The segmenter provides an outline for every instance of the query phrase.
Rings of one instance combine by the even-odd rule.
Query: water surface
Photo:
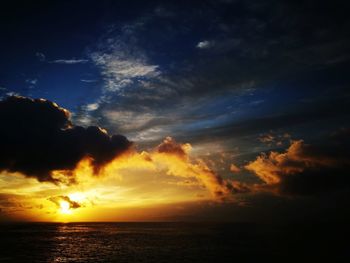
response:
[[[181,223],[70,223],[66,224],[58,223],[33,223],[29,224],[13,224],[1,225],[0,238],[0,262],[160,262],[256,262],[260,261],[285,262],[308,262],[320,259],[330,258],[334,262],[345,262],[349,257],[347,243],[342,243],[337,229],[311,226],[307,225],[283,226],[248,224]]]

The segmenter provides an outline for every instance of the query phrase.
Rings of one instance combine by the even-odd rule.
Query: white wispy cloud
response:
[[[20,94],[16,92],[10,91],[11,92],[7,92],[6,95],[9,96],[20,96]]]
[[[100,105],[99,104],[98,102],[95,103],[87,104],[85,108],[86,108],[87,111],[94,111],[98,109]]]
[[[146,81],[152,79],[157,78],[161,73],[159,65],[152,63],[143,47],[138,45],[138,34],[146,27],[148,22],[152,21],[154,14],[139,17],[139,18],[132,22],[120,25],[111,26],[110,30],[104,35],[101,38],[97,45],[97,50],[90,53],[90,58],[95,65],[99,68],[104,82],[103,93],[117,93],[122,91],[127,87],[132,85],[136,82],[142,80]]]
[[[126,56],[124,51],[116,50],[111,53],[105,53],[97,52],[92,54],[92,59],[95,64],[101,69],[101,73],[104,78],[105,82],[105,87],[106,91],[117,91],[133,83],[134,80],[140,78],[144,79],[157,77],[160,73],[158,65],[149,64],[143,59],[138,59],[131,56]]]
[[[92,117],[89,115],[85,114],[85,115],[80,116],[75,119],[77,124],[79,125],[86,126],[90,126],[92,123]]]
[[[93,79],[81,79],[80,81],[88,83],[94,83],[98,81],[99,80]]]
[[[158,65],[150,63],[148,58],[143,50],[136,45],[131,43],[128,36],[133,35],[136,29],[143,26],[144,22],[142,19],[136,23],[121,26],[121,34],[115,34],[110,32],[99,41],[93,52],[89,53],[89,60],[99,69],[102,79],[98,80],[92,79],[81,79],[82,82],[98,82],[102,84],[101,89],[101,95],[93,102],[82,106],[82,111],[77,118],[80,123],[84,125],[91,124],[92,116],[96,110],[100,110],[100,106],[108,102],[114,96],[128,96],[127,88],[137,84],[142,89],[143,83],[159,77],[161,73]],[[143,125],[143,121],[149,121],[151,116],[144,116],[140,119],[135,116],[130,112],[121,112],[120,114],[117,112],[107,112],[103,114],[105,118],[111,122],[115,122],[118,117],[118,124],[126,130],[130,128],[126,121],[124,123],[122,115],[130,117],[138,119],[136,126]]]
[[[157,117],[157,116],[151,113],[142,113],[131,111],[124,111],[108,110],[103,112],[104,117],[105,117],[111,122],[118,122],[119,125],[122,126],[125,131],[132,131],[141,127]]]
[[[50,61],[49,63],[60,64],[81,64],[86,63],[90,60],[84,59],[76,59],[72,58],[74,59],[59,59]]]
[[[200,41],[196,46],[197,48],[202,49],[207,49],[213,46],[215,44],[211,41],[205,40],[204,41]]]
[[[70,59],[63,59],[47,60],[46,56],[44,53],[40,52],[36,52],[35,55],[40,62],[44,62],[56,64],[81,64],[89,62],[89,60],[85,59],[78,59],[74,58]]]
[[[36,85],[38,81],[38,79],[26,79],[25,82],[31,85]]]

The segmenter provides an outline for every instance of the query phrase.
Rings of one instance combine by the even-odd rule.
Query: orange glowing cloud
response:
[[[151,151],[147,151],[139,152],[133,149],[123,154],[104,166],[99,172],[97,176],[102,177],[118,176],[122,170],[130,170],[141,169],[156,172],[162,172],[168,175],[181,178],[190,178],[195,180],[199,186],[206,188],[211,193],[213,197],[218,197],[222,198],[230,195],[235,187],[230,180],[226,180],[210,169],[204,161],[198,158],[193,160],[190,156],[191,146],[189,143],[184,144],[180,144],[170,137],[166,137],[163,142]],[[90,159],[86,158],[78,165],[76,169],[71,172],[70,176],[76,178],[78,184],[82,184],[86,181],[96,179]],[[64,175],[64,171],[54,171],[54,176],[59,177]]]
[[[309,146],[305,144],[303,140],[299,140],[297,141],[293,141],[290,146],[285,153],[272,152],[258,156],[256,160],[251,162],[245,166],[246,169],[253,172],[264,182],[269,185],[276,184],[281,182],[282,177],[295,174],[302,173],[306,169],[311,167],[330,165],[333,161],[329,158],[325,156],[317,156],[316,154],[312,155],[307,153]]]
[[[244,167],[255,174],[263,183],[252,186],[252,190],[257,191],[270,191],[282,194],[295,195],[320,194],[348,187],[350,183],[347,174],[350,167],[348,148],[344,147],[348,142],[348,136],[341,135],[339,136],[334,136],[320,146],[307,144],[302,140],[292,141],[290,146],[284,153],[280,153],[273,151],[268,154],[263,153]]]
[[[234,164],[232,163],[230,166],[230,171],[234,173],[238,173],[242,170]]]

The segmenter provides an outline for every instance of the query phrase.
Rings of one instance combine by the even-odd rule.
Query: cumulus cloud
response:
[[[350,154],[349,147],[350,145],[348,137],[349,131],[343,131],[342,133],[332,136],[321,145],[313,144],[306,144],[303,140],[293,141],[288,149],[283,153],[273,151],[268,154],[262,154],[244,167],[255,174],[263,183],[259,189],[268,188],[281,194],[296,195],[305,195],[322,194],[343,189],[348,189],[350,186],[350,177],[347,175],[350,167]]]
[[[167,173],[174,176],[183,177],[192,177],[197,179],[201,183],[216,197],[221,198],[227,196],[231,191],[229,182],[224,180],[222,177],[209,168],[207,164],[201,159],[191,160],[189,154],[192,147],[189,143],[184,144],[180,144],[176,142],[173,138],[167,136],[164,141],[155,148],[155,153],[151,155],[151,160],[162,163],[167,169]]]
[[[80,160],[84,158],[91,158],[93,167],[97,173],[99,168],[104,165],[129,148],[131,144],[126,137],[119,135],[109,136],[106,131],[96,126],[92,126],[85,128],[78,126],[74,126],[70,120],[70,113],[56,104],[50,101],[42,99],[32,99],[23,97],[13,96],[1,101],[0,102],[0,121],[3,127],[0,131],[0,144],[1,148],[0,157],[0,171],[19,172],[27,176],[34,177],[41,181],[46,181],[57,182],[61,180],[54,177],[52,172],[55,170],[62,170],[69,171],[74,169]]]
[[[166,158],[162,158],[163,162],[167,163],[168,173],[175,176],[192,177],[196,178],[200,182],[216,197],[222,199],[231,199],[232,194],[243,193],[250,191],[248,187],[243,183],[223,178],[209,167],[204,160],[198,158],[194,160],[191,160],[189,154],[192,148],[192,146],[188,143],[184,144],[180,144],[170,137],[166,137],[164,141],[155,148],[156,153],[167,156]],[[175,157],[175,159],[169,159],[169,155]]]

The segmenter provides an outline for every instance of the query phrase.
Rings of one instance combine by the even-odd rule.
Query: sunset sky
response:
[[[241,1],[237,0],[189,1],[99,1],[31,1],[0,7],[0,221],[52,221],[63,222],[86,221],[258,221],[301,220],[305,218],[325,220],[340,220],[349,215],[350,161],[350,91],[350,22],[346,1]]]

